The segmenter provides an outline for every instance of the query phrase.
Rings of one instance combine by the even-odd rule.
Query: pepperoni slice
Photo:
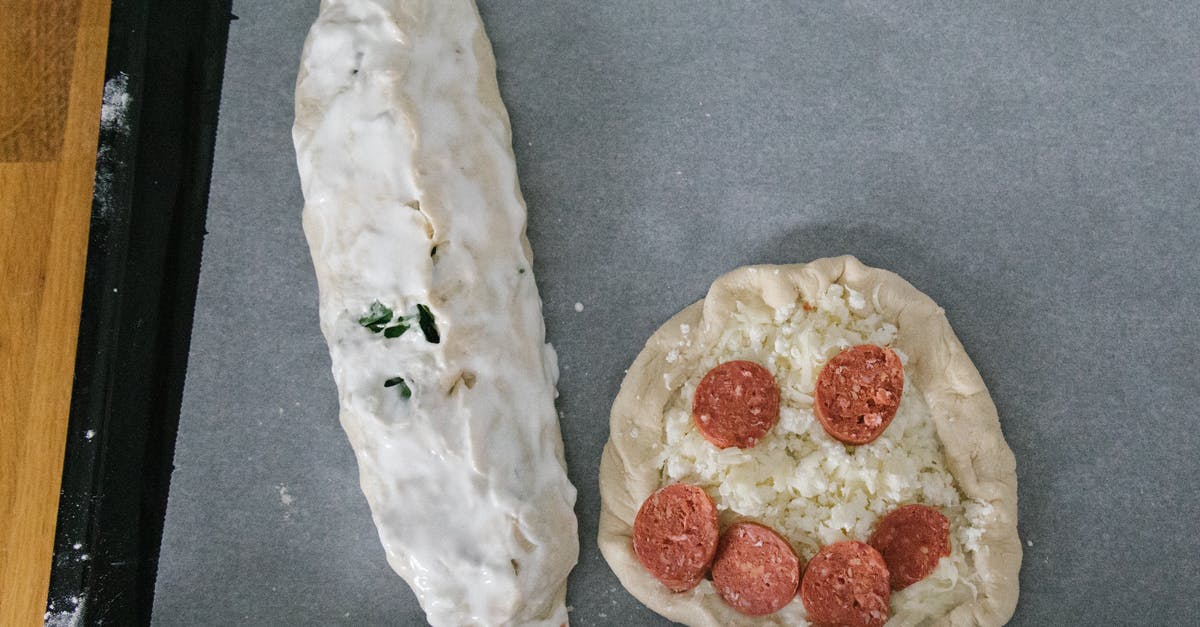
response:
[[[871,442],[883,432],[894,418],[902,395],[904,380],[903,368],[898,356],[890,348],[871,345],[859,345],[844,350],[829,361],[822,370],[817,380],[814,402],[817,417],[829,435],[847,444],[865,444]]]
[[[941,557],[949,556],[951,552],[949,536],[950,532],[950,523],[947,517],[937,510],[927,506],[915,504],[901,507],[889,513],[879,521],[868,543],[882,554],[890,573],[891,589],[900,590],[927,577],[936,567]]]
[[[728,604],[741,613],[753,616],[770,614],[786,606],[795,596],[800,580],[801,563],[799,558],[785,539],[768,527],[752,522],[740,522],[732,525],[722,534],[717,554],[712,566],[712,581],[717,594]]]
[[[890,595],[888,567],[880,553],[867,544],[855,541],[843,541],[823,547],[809,563],[801,584],[801,598],[808,614],[808,620],[816,626],[879,627],[888,620]]]
[[[720,448],[735,446],[741,448],[753,447],[777,422],[779,415],[780,394],[771,372],[757,363],[739,360],[722,363],[708,372],[697,387],[693,403],[693,418],[701,434],[711,443]]]
[[[643,503],[636,516],[633,527],[633,549],[643,566],[669,589],[675,592],[682,592],[695,587],[704,578],[717,550],[719,532],[716,507],[711,499],[700,487],[684,484],[673,484],[658,490]]]

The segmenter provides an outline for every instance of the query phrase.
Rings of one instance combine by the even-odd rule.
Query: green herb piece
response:
[[[436,326],[434,317],[427,306],[423,304],[417,304],[418,314],[418,323],[427,341],[435,344],[440,343],[440,336]]]
[[[412,393],[404,378],[400,377],[394,377],[384,381],[384,387],[386,388],[398,386],[401,398],[408,399],[411,397]]]
[[[396,316],[390,308],[376,300],[371,305],[368,311],[358,319],[360,325],[377,334],[382,332],[385,338],[393,339],[401,336],[411,328],[412,319],[416,318],[423,334],[429,343],[440,343],[440,335],[437,329],[435,319],[427,306],[423,304],[417,304],[418,314],[408,316]]]
[[[437,250],[437,245],[433,245],[435,246],[432,246],[430,255],[432,259],[432,257],[436,256]]]
[[[518,273],[520,274],[524,274],[526,271],[524,267],[518,269]]]
[[[374,333],[379,333],[393,317],[393,311],[377,300],[371,304],[367,313],[360,317],[358,321],[360,325],[366,327]]]
[[[383,330],[384,337],[390,339],[399,337],[405,333],[411,326],[405,322],[402,322],[388,327]]]

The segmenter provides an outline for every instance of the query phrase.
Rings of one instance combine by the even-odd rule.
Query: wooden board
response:
[[[0,273],[6,294],[0,301],[0,600],[0,625],[36,625],[42,622],[49,577],[84,272],[108,28],[109,0],[44,0],[6,5],[0,16],[0,84],[6,85],[6,103],[0,111]]]

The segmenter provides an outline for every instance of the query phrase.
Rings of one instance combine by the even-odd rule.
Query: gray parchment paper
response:
[[[1200,488],[1200,418],[1198,414],[1200,328],[1200,2],[716,2],[631,0],[551,2],[480,0],[509,113],[549,335],[561,358],[559,403],[571,479],[578,486],[582,560],[572,575],[568,599],[576,625],[646,625],[661,622],[622,589],[596,550],[597,468],[611,401],[641,343],[671,314],[702,296],[711,279],[736,266],[849,253],[903,275],[941,304],[991,389],[1019,466],[1021,535],[1027,543],[1015,625],[1196,624],[1200,619]],[[154,610],[159,625],[410,625],[424,622],[411,593],[386,565],[357,481],[353,455],[337,422],[335,391],[317,321],[317,292],[299,220],[302,203],[290,139],[293,85],[300,49],[318,2],[239,2],[232,29],[195,326]]]

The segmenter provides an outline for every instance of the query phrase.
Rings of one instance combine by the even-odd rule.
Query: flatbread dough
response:
[[[741,615],[718,598],[709,581],[686,593],[670,593],[642,567],[631,548],[632,524],[640,504],[663,483],[659,459],[664,443],[664,409],[688,377],[696,374],[687,359],[667,356],[683,339],[681,324],[692,328],[692,342],[713,342],[738,305],[773,309],[795,304],[801,297],[811,303],[834,282],[872,296],[879,314],[899,328],[893,346],[909,356],[905,371],[927,402],[951,472],[963,496],[991,504],[973,562],[982,580],[975,600],[958,605],[934,625],[1001,625],[1012,616],[1018,596],[1018,573],[1022,553],[1017,531],[1017,501],[1015,459],[1004,439],[996,410],[983,382],[938,305],[895,273],[865,266],[852,256],[816,260],[807,264],[742,267],[715,280],[706,298],[682,310],[653,334],[629,370],[611,410],[610,439],[603,452],[600,473],[602,505],[598,536],[601,551],[624,586],[641,602],[667,618],[690,625],[778,625],[798,623],[800,617],[782,613],[759,618]],[[637,432],[641,437],[616,437]]]
[[[303,223],[319,284],[320,318],[339,395],[340,421],[355,452],[362,487],[389,564],[411,586],[432,625],[561,625],[568,620],[565,596],[568,575],[578,559],[575,489],[568,480],[555,403],[556,355],[547,343],[526,228],[526,208],[519,191],[507,114],[500,98],[491,48],[473,0],[324,0],[304,48],[296,89],[295,145],[305,200]],[[379,315],[394,335],[363,323],[363,316]]]

